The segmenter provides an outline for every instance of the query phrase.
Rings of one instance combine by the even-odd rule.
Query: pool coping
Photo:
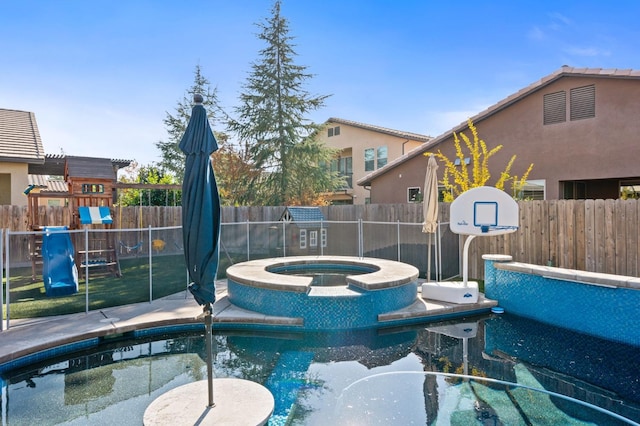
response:
[[[335,296],[347,290],[351,286],[366,290],[375,290],[396,287],[415,281],[418,277],[419,273],[418,269],[411,265],[395,261],[376,258],[356,258],[349,256],[291,256],[293,257],[260,259],[239,263],[231,266],[226,270],[227,278],[239,284],[273,290],[307,293],[312,289],[312,277],[282,274],[271,272],[267,269],[298,265],[324,263],[332,265],[359,266],[378,268],[373,272],[349,276],[347,278],[348,286],[337,286],[325,291]]]

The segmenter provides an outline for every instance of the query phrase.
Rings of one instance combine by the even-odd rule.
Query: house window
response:
[[[337,126],[328,129],[328,137],[331,137],[340,135],[340,128],[341,127]]]
[[[374,155],[375,153],[373,148],[366,148],[364,152],[365,167],[365,171],[371,171],[375,170],[375,159]]]
[[[554,124],[566,121],[566,91],[560,91],[558,92],[552,93],[544,95],[544,106],[543,121],[544,125]]]
[[[539,180],[527,180],[522,188],[518,191],[517,198],[523,200],[543,200],[546,198],[545,193],[546,181],[543,179]]]
[[[306,229],[300,229],[299,240],[300,245],[300,249],[306,249],[307,245],[307,233]]]
[[[5,173],[0,173],[0,205],[12,205],[11,194],[11,174]]]
[[[321,228],[321,247],[327,247],[327,229],[325,228]]]
[[[460,166],[461,165],[461,161],[460,158],[456,158],[454,161],[454,165],[456,166]],[[464,162],[467,166],[470,162],[470,157],[466,157],[465,159],[464,157]]]
[[[620,198],[625,199],[640,199],[640,180],[636,180],[632,181],[620,181]]]
[[[338,172],[339,176],[345,178],[346,185],[343,189],[349,189],[353,188],[352,183],[353,170],[352,169],[352,157],[343,157],[336,159],[331,162],[331,172]]]
[[[422,201],[422,198],[419,187],[412,187],[408,188],[408,193],[407,202],[413,203]]]
[[[82,192],[83,194],[92,193],[104,193],[104,185],[102,184],[82,184]]]
[[[571,121],[596,117],[595,116],[595,85],[591,85],[570,89],[570,119]]]
[[[586,183],[579,181],[566,181],[561,183],[563,199],[586,199]]]
[[[309,246],[312,247],[317,247],[318,241],[317,242],[318,232],[314,230],[315,231],[309,231]]]
[[[377,147],[377,168],[381,168],[385,166],[387,163],[388,158],[387,153],[387,146]]]
[[[443,185],[438,185],[438,202],[444,202],[444,197],[446,192],[447,192],[451,193],[453,199],[453,190],[451,189],[447,190],[447,188]]]

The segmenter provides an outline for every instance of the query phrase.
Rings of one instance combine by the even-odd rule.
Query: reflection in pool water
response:
[[[546,420],[568,424],[626,424],[598,411],[555,397],[478,379],[469,381],[457,377],[434,375],[430,372],[462,373],[467,369],[469,374],[539,387],[595,404],[640,422],[640,378],[637,373],[640,357],[638,347],[614,343],[509,315],[502,315],[392,330],[367,330],[355,332],[288,334],[223,332],[215,336],[215,376],[248,379],[265,385],[274,395],[277,404],[270,425],[383,424],[536,424],[542,414]],[[200,333],[158,336],[154,340],[109,342],[95,350],[67,356],[7,373],[2,378],[2,425],[101,424],[141,425],[145,408],[158,396],[177,386],[206,378],[204,340]]]

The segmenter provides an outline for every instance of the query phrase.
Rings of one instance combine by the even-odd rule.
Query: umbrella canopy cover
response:
[[[185,170],[182,193],[182,219],[184,250],[184,255],[190,278],[189,290],[201,306],[215,301],[215,281],[219,258],[218,250],[220,230],[220,201],[210,155],[218,149],[217,142],[210,127],[206,110],[202,104],[202,95],[194,95],[195,102],[189,122],[179,146],[186,156]]]
[[[435,233],[437,228],[438,212],[438,196],[437,173],[438,166],[433,154],[431,154],[428,161],[425,179],[423,205],[423,213],[424,219],[422,233]]]

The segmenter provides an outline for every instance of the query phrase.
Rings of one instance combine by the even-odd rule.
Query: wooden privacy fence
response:
[[[484,254],[511,254],[515,261],[590,271],[640,277],[639,255],[640,249],[640,200],[553,200],[548,201],[520,201],[520,226],[517,232],[500,236],[478,237],[471,243],[469,257],[469,276],[482,279],[484,275],[484,263],[480,257]],[[423,219],[422,204],[382,204],[370,205],[326,206],[321,209],[327,221],[356,221],[421,223]],[[181,207],[114,207],[114,228],[138,228],[179,226],[181,222]],[[285,207],[223,207],[222,212],[222,223],[247,222],[270,222],[279,221]],[[0,206],[0,228],[16,231],[27,231],[26,207],[16,206]],[[41,223],[53,226],[68,225],[69,219],[64,207],[42,206],[39,211]],[[440,222],[448,222],[450,204],[440,203]]]

